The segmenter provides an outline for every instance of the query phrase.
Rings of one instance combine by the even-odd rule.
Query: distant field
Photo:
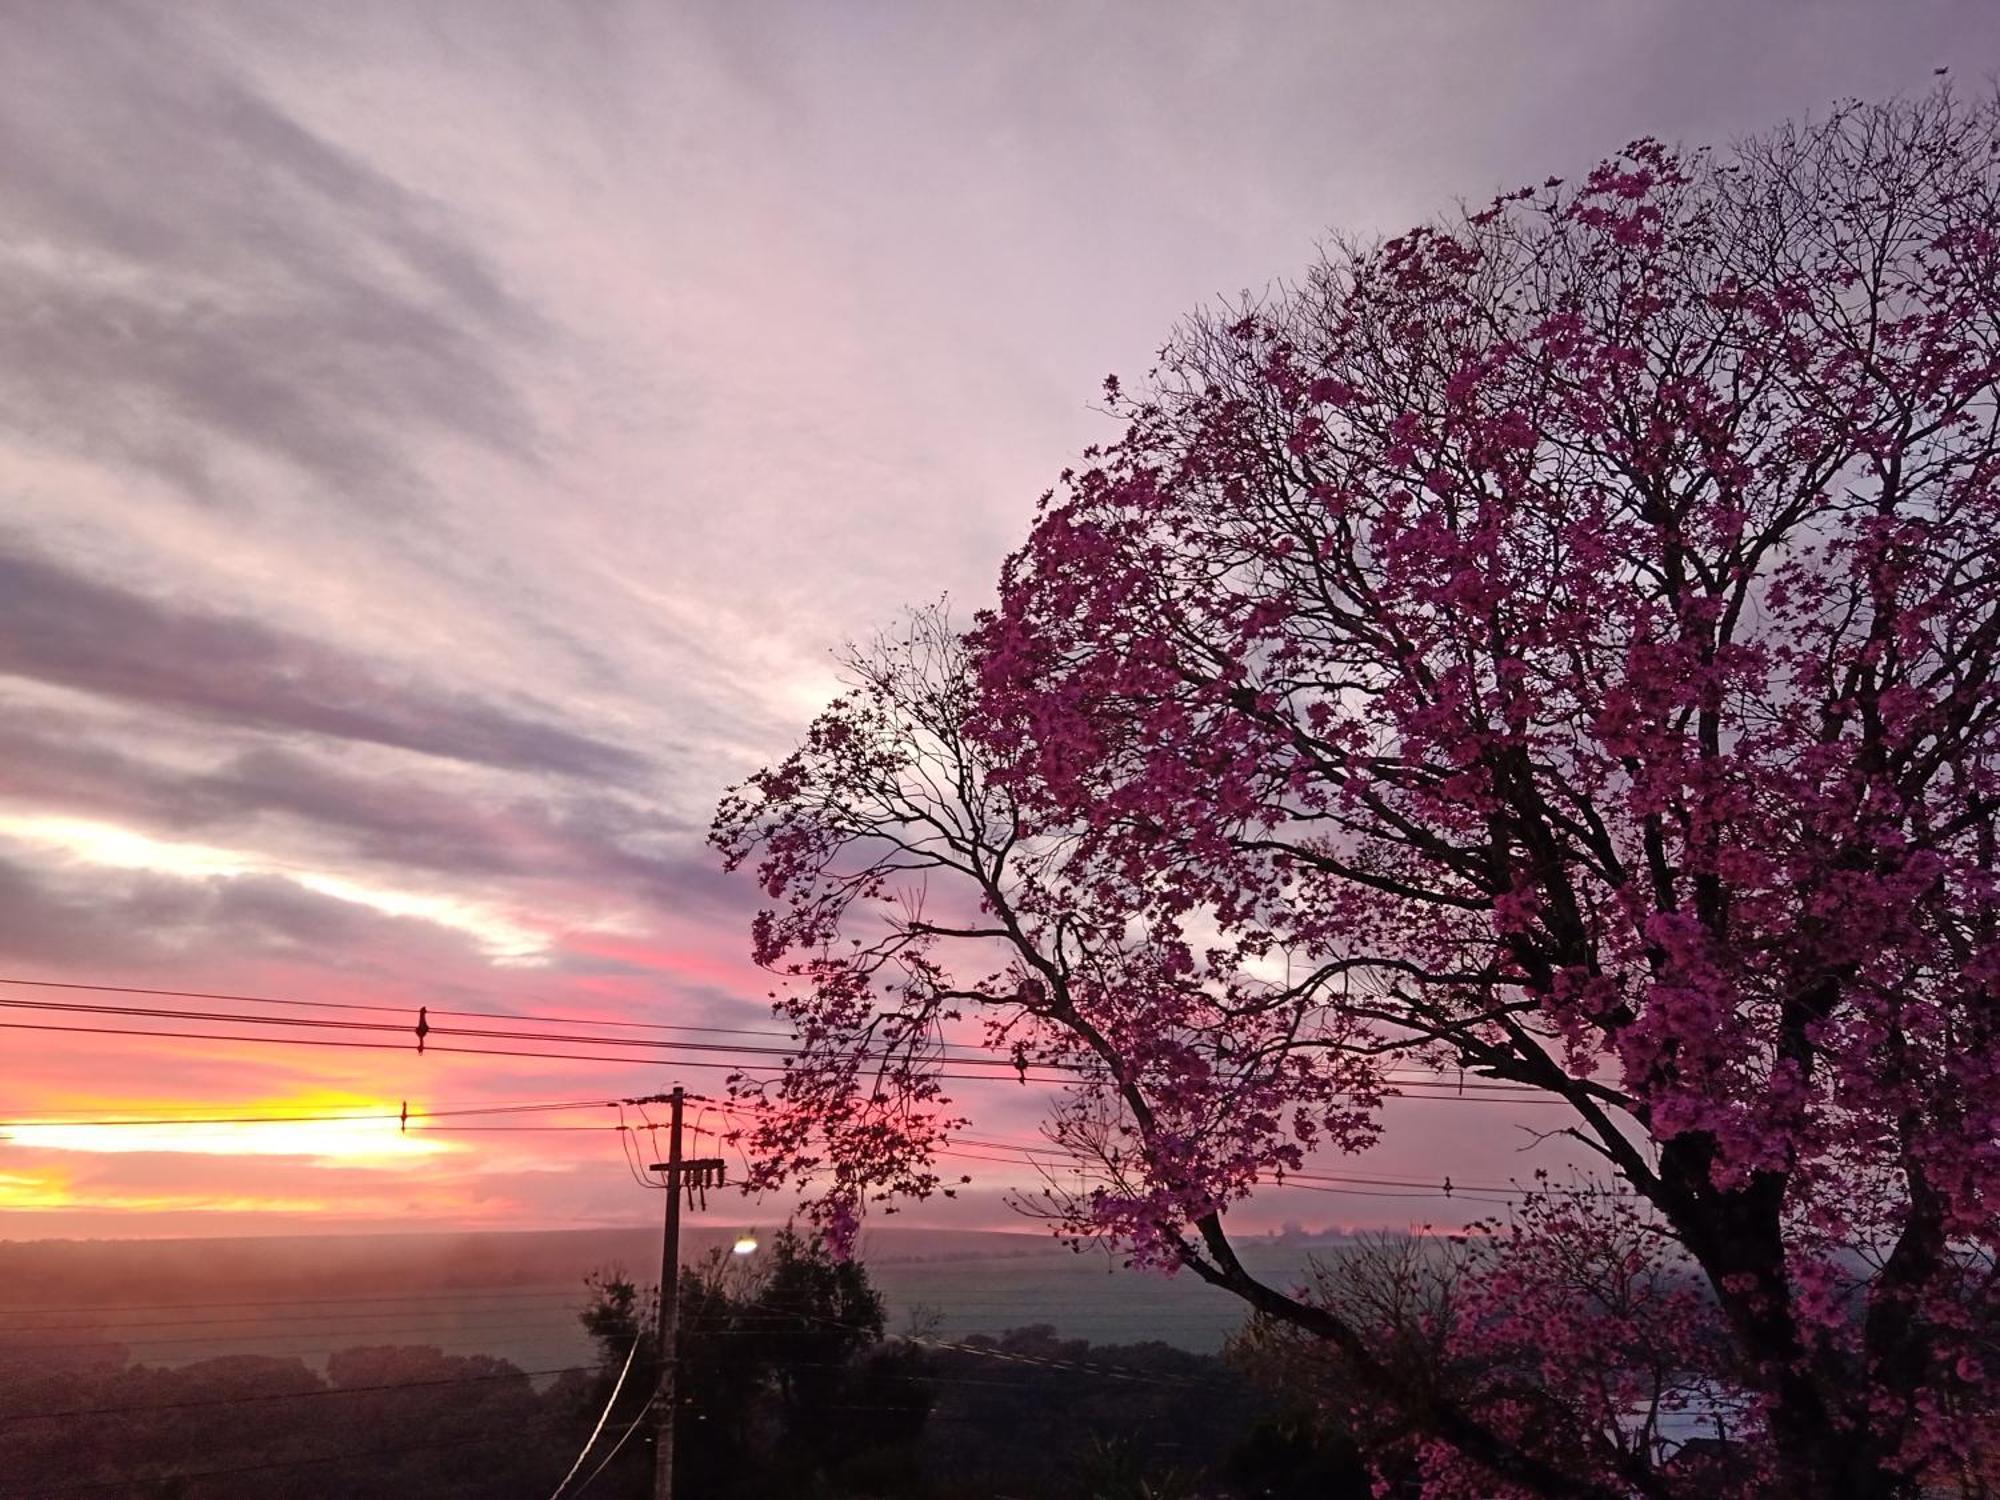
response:
[[[172,1366],[234,1353],[297,1357],[317,1366],[333,1350],[369,1344],[432,1344],[451,1354],[487,1353],[529,1369],[552,1369],[587,1361],[593,1351],[575,1321],[585,1273],[616,1264],[641,1282],[656,1277],[657,1236],[643,1229],[522,1234],[367,1236],[191,1241],[0,1242],[0,1350],[32,1348],[39,1360],[102,1358],[120,1346],[134,1362]],[[919,1319],[945,1339],[1045,1323],[1065,1337],[1115,1344],[1153,1339],[1195,1351],[1215,1351],[1243,1319],[1241,1304],[1188,1276],[1169,1278],[1113,1268],[1102,1254],[1076,1255],[1040,1236],[890,1229],[870,1232],[861,1251],[889,1305],[891,1331],[910,1331]],[[1285,1284],[1297,1278],[1308,1252],[1333,1252],[1335,1242],[1251,1242],[1245,1257],[1253,1268]],[[697,1259],[727,1237],[709,1230],[691,1235],[687,1259]]]
[[[1174,1277],[1118,1269],[1101,1254],[1079,1255],[1051,1246],[1039,1254],[973,1259],[871,1263],[871,1275],[890,1303],[892,1331],[906,1331],[908,1316],[927,1307],[937,1313],[939,1335],[953,1338],[1037,1323],[1051,1324],[1060,1335],[1104,1344],[1155,1340],[1197,1352],[1216,1352],[1247,1316],[1241,1302],[1185,1273]],[[1309,1247],[1253,1243],[1244,1254],[1250,1268],[1288,1287],[1304,1269],[1306,1253],[1336,1253],[1335,1243]]]

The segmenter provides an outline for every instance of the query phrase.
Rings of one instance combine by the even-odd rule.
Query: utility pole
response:
[[[684,1159],[682,1139],[685,1092],[679,1085],[662,1101],[656,1096],[628,1103],[667,1102],[671,1110],[668,1161],[649,1165],[649,1171],[664,1173],[666,1197],[656,1339],[659,1361],[656,1394],[656,1445],[655,1500],[673,1500],[674,1443],[678,1402],[677,1385],[678,1285],[681,1203],[684,1192],[723,1184],[724,1162],[719,1158]]]
[[[678,1283],[684,1090],[677,1085],[670,1094],[671,1118],[668,1160],[664,1165],[666,1193],[664,1234],[656,1336],[659,1364],[656,1394],[656,1445],[655,1500],[673,1500],[673,1460],[678,1396],[676,1386],[678,1311]],[[662,1164],[653,1164],[651,1171],[662,1171]]]

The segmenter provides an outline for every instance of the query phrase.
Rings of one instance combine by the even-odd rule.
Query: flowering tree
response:
[[[942,1029],[973,1016],[1028,1069],[1064,1071],[1049,1130],[1093,1169],[1055,1202],[1064,1227],[1206,1278],[1325,1345],[1428,1445],[1435,1493],[1674,1494],[1673,1472],[1608,1429],[1556,1436],[1515,1409],[1401,1378],[1339,1302],[1258,1282],[1230,1247],[1228,1207],[1314,1153],[1371,1141],[1388,1063],[1474,1070],[1555,1099],[1617,1194],[1523,1216],[1524,1248],[1593,1237],[1605,1257],[1636,1224],[1697,1278],[1746,1412],[1742,1430],[1761,1494],[1892,1497],[1969,1450],[1986,1409],[2000,1229],[2000,889],[2000,688],[2000,108],[1939,94],[1780,132],[1721,160],[1641,141],[1573,187],[1554,180],[1380,245],[1334,248],[1299,289],[1185,328],[1140,398],[1108,388],[1126,432],[1046,498],[1030,541],[1004,568],[999,606],[960,644],[934,616],[871,658],[799,752],[725,801],[714,836],[733,863],[753,857],[777,906],[758,922],[757,956],[798,981],[783,996],[804,1045],[759,1136],[770,1175],[827,1172],[823,1209],[839,1223],[865,1195],[933,1189],[932,1154],[955,1124],[936,1075]],[[1463,1338],[1507,1340],[1509,1292],[1461,1325]],[[1548,1318],[1545,1338],[1588,1341],[1590,1320]]]
[[[1311,1300],[1365,1333],[1376,1362],[1396,1390],[1453,1406],[1568,1475],[1601,1475],[1606,1487],[1636,1493],[1742,1498],[1770,1493],[1772,1476],[1762,1444],[1741,1441],[1759,1430],[1755,1412],[1731,1376],[1730,1352],[1708,1301],[1671,1244],[1630,1200],[1546,1190],[1531,1196],[1509,1223],[1477,1223],[1464,1233],[1368,1234],[1309,1266]],[[1482,1500],[1497,1491],[1493,1476],[1411,1417],[1411,1400],[1384,1401],[1378,1371],[1359,1371],[1325,1340],[1286,1320],[1254,1318],[1231,1344],[1232,1359],[1290,1402],[1312,1401],[1340,1431],[1357,1439],[1385,1482],[1419,1481],[1432,1500]],[[1736,1440],[1713,1449],[1684,1440],[1718,1433]]]

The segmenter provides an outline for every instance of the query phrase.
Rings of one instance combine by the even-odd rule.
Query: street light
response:
[[[755,1253],[759,1247],[759,1243],[754,1234],[746,1230],[738,1236],[732,1247],[732,1253],[739,1257],[745,1257]]]

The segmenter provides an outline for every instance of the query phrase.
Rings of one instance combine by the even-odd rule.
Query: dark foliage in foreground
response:
[[[1336,1500],[1368,1493],[1352,1451],[1219,1359],[1156,1343],[1095,1347],[1040,1326],[960,1340],[886,1334],[883,1304],[860,1263],[832,1261],[819,1246],[785,1234],[752,1267],[716,1259],[683,1272],[679,1475],[681,1494],[712,1500],[771,1495],[888,1500],[1072,1500],[1191,1500],[1195,1496]],[[517,1500],[553,1492],[608,1402],[635,1339],[640,1343],[601,1437],[566,1494],[594,1500],[642,1500],[651,1494],[652,1424],[643,1411],[656,1382],[653,1293],[614,1271],[595,1278],[581,1320],[599,1347],[596,1364],[548,1378],[486,1356],[452,1356],[430,1346],[358,1347],[335,1353],[320,1370],[299,1359],[239,1354],[168,1367],[131,1363],[132,1348],[110,1339],[0,1337],[0,1500],[325,1500],[329,1497],[422,1496],[426,1500]]]

